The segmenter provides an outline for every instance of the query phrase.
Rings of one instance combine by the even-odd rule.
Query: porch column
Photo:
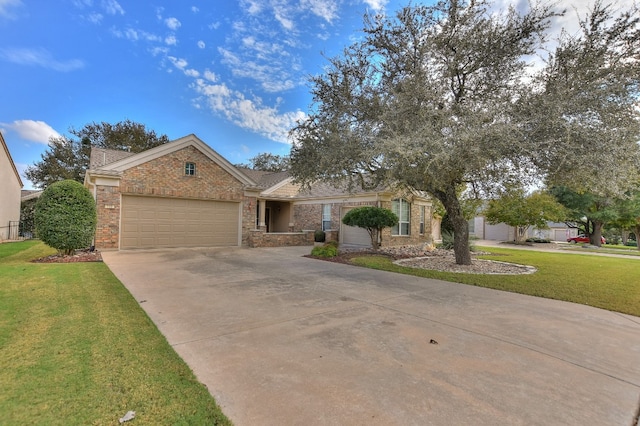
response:
[[[288,228],[289,232],[294,232],[294,207],[293,203],[289,203],[289,219]]]
[[[266,223],[265,219],[266,215],[266,200],[262,199],[258,199],[259,207],[259,220],[258,229],[265,231],[266,229]]]

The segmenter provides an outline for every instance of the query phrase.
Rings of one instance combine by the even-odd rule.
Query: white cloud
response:
[[[213,72],[207,69],[208,70],[205,70],[203,77],[208,80],[212,82],[216,82],[218,79],[217,75]]]
[[[197,46],[201,49],[204,49],[206,46],[204,41],[200,40],[197,42]]]
[[[128,28],[124,30],[120,30],[115,28],[111,28],[111,33],[115,36],[119,38],[124,38],[133,41],[143,40],[144,41],[158,42],[162,40],[161,37],[145,31],[131,28]]]
[[[301,5],[303,8],[308,9],[315,15],[322,18],[328,22],[332,22],[338,15],[338,6],[335,0],[302,0]]]
[[[242,93],[230,89],[224,84],[208,84],[204,79],[196,79],[193,87],[195,91],[205,98],[207,104],[213,113],[221,115],[238,126],[256,133],[277,142],[288,143],[288,131],[300,120],[305,119],[305,113],[299,111],[280,113],[277,107],[265,106],[260,98],[247,99]]]
[[[385,7],[388,2],[388,0],[363,0],[364,3],[369,7],[375,11],[379,11],[385,8]]]
[[[177,44],[177,39],[174,35],[170,35],[165,38],[165,44],[172,46],[178,45]]]
[[[23,139],[44,144],[48,144],[50,138],[54,137],[56,138],[62,136],[44,121],[28,120],[16,120],[11,123],[0,123],[5,127],[14,131]]]
[[[88,21],[94,24],[100,24],[103,19],[103,15],[99,13],[95,12],[91,12],[86,18]]]
[[[296,66],[289,61],[290,70],[283,68],[282,64],[275,60],[265,58],[258,50],[257,59],[267,59],[262,61],[258,62],[241,57],[229,50],[218,48],[219,51],[223,58],[222,62],[230,67],[233,75],[236,77],[248,78],[253,79],[259,82],[264,90],[272,93],[291,89],[297,85],[292,79],[290,73]],[[284,53],[283,56],[288,56]]]
[[[221,25],[221,22],[217,21],[208,25],[208,28],[213,30],[217,30]]]
[[[125,12],[124,10],[121,6],[116,0],[102,0],[101,4],[103,8],[108,14],[115,15],[119,14],[124,16]]]
[[[16,8],[22,5],[22,0],[0,0],[0,18],[4,18],[11,19],[15,18],[14,14],[12,13],[11,9]]]
[[[261,2],[257,0],[242,0],[240,6],[245,9],[245,11],[251,15],[255,15],[261,12],[263,8]]]
[[[168,28],[174,31],[181,27],[181,23],[177,18],[173,17],[172,17],[170,18],[165,19],[165,23]]]
[[[192,6],[191,9],[192,12],[194,13],[198,13],[200,9],[196,6]]]
[[[197,70],[193,69],[186,69],[185,71],[184,69],[184,74],[190,77],[197,78],[201,75],[200,74]]]
[[[50,52],[45,49],[39,48],[32,49],[30,48],[8,48],[6,49],[0,49],[0,58],[10,62],[22,65],[40,66],[41,67],[61,72],[67,72],[76,70],[84,67],[84,62],[78,59],[74,59],[63,61],[55,59]]]
[[[188,64],[186,60],[181,58],[177,58],[173,56],[168,56],[167,59],[177,68],[183,71],[184,71]]]

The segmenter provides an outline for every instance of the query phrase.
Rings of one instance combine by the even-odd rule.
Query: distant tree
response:
[[[44,243],[66,255],[72,254],[75,250],[89,247],[95,234],[97,219],[95,203],[91,192],[80,183],[73,180],[56,182],[47,187],[40,196],[36,204],[34,217],[37,235]]]
[[[395,226],[398,222],[398,216],[390,210],[383,208],[371,206],[353,208],[346,213],[341,222],[348,226],[354,226],[366,229],[370,236],[373,250],[377,250],[382,240],[381,235],[381,231],[385,228]]]
[[[289,168],[289,157],[268,153],[261,153],[249,159],[249,164],[238,164],[235,166],[257,170],[275,172],[287,171]]]
[[[24,237],[28,233],[33,236],[35,229],[35,208],[38,198],[33,198],[21,202],[20,215],[20,219],[21,233]]]
[[[611,222],[612,225],[617,227],[623,232],[622,239],[624,244],[626,244],[629,231],[635,232],[636,240],[636,245],[640,251],[640,191],[636,190],[631,192],[628,196],[616,200],[613,207],[617,213],[616,219]]]
[[[512,190],[504,194],[499,198],[490,200],[484,213],[488,223],[493,224],[503,223],[516,228],[516,242],[522,242],[525,238],[527,230],[532,226],[540,229],[544,229],[548,228],[547,222],[552,221],[556,222],[565,220],[567,214],[566,209],[550,194],[538,191],[528,195],[521,189]]]
[[[341,183],[348,178],[353,186],[376,186],[381,183],[399,183],[428,193],[441,202],[454,229],[454,248],[456,264],[471,264],[468,226],[459,197],[460,189],[470,185],[484,186],[489,190],[501,181],[524,171],[513,152],[524,142],[518,135],[521,123],[513,113],[514,103],[527,88],[525,56],[534,54],[543,41],[553,13],[551,7],[534,5],[527,13],[520,14],[513,6],[499,13],[492,12],[490,1],[441,0],[431,5],[410,5],[399,10],[395,16],[366,16],[363,38],[345,49],[341,56],[331,59],[323,74],[312,78],[313,110],[292,132],[291,173],[303,185],[319,180]]]
[[[71,136],[62,136],[50,139],[48,149],[41,156],[41,160],[28,167],[25,172],[25,176],[38,188],[45,188],[52,183],[67,179],[83,182],[85,172],[89,165],[89,158],[92,146],[103,148],[128,151],[136,153],[161,145],[170,141],[166,135],[159,136],[152,130],[147,130],[144,124],[127,120],[114,124],[103,122],[99,124],[94,122],[86,125],[80,130],[72,128],[68,129]]]
[[[591,245],[601,246],[601,240],[603,227],[608,223],[613,222],[618,218],[619,213],[616,207],[617,200],[615,198],[599,196],[592,193],[579,193],[566,187],[553,187],[550,192],[567,210],[567,221],[576,223],[578,228],[584,232],[585,236],[589,236]]]
[[[525,96],[521,97],[524,115],[522,140],[531,141],[532,162],[544,172],[548,187],[559,186],[568,187],[577,193],[591,194],[600,197],[609,198],[622,196],[637,182],[640,169],[640,110],[637,105],[640,94],[640,12],[637,3],[616,15],[611,4],[607,5],[597,0],[587,15],[579,20],[581,31],[574,33],[563,32],[556,50],[551,55],[538,80],[539,85],[533,97]]]

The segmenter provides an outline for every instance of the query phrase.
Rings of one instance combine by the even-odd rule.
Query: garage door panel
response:
[[[341,223],[340,234],[340,242],[341,244],[357,246],[364,247],[371,247],[371,239],[367,230],[363,228],[345,225]],[[355,207],[349,208],[343,208],[341,215],[341,220],[347,212]]]
[[[121,248],[189,247],[200,246],[237,246],[239,238],[239,203],[218,201],[192,200],[152,197],[123,196],[122,205]]]

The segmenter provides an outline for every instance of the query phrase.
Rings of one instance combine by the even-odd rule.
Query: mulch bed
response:
[[[88,262],[102,262],[101,254],[99,251],[86,249],[87,250],[77,250],[75,254],[71,255],[63,255],[57,254],[33,260],[32,262],[37,263],[65,263]]]

